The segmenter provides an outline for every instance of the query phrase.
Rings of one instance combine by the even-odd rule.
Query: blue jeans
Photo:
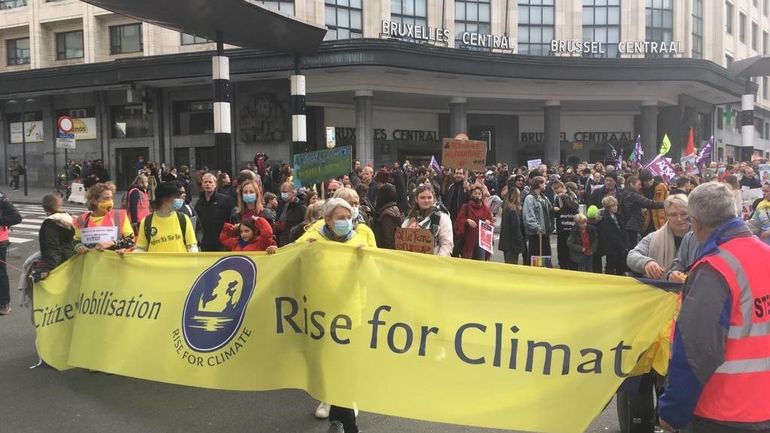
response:
[[[589,255],[588,256],[584,255],[581,258],[580,262],[578,264],[578,269],[579,271],[588,272],[592,272],[593,270],[593,256]]]

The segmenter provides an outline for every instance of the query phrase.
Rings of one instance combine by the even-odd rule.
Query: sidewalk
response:
[[[56,190],[52,188],[34,187],[29,187],[27,196],[24,195],[23,187],[16,191],[12,190],[9,186],[0,187],[0,191],[10,199],[12,203],[36,204],[41,205],[43,196],[49,193],[56,193]],[[124,192],[118,191],[114,196],[113,200],[116,206],[119,207],[121,202],[122,196]],[[76,203],[68,203],[65,197],[65,205],[80,205]]]

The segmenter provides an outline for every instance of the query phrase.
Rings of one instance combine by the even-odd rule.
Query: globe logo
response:
[[[252,260],[243,256],[229,256],[219,260],[201,274],[194,283],[186,298],[182,321],[185,340],[190,348],[199,352],[211,352],[224,346],[234,338],[242,323],[248,303],[254,291],[256,282],[256,266]]]

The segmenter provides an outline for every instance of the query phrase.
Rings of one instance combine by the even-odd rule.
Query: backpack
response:
[[[151,213],[145,217],[144,222],[144,234],[148,242],[148,246],[147,247],[149,252],[150,245],[152,222],[152,218],[155,213]],[[175,211],[179,221],[180,227],[182,232],[183,242],[186,247],[186,230],[187,220],[184,214],[178,211]]]
[[[128,211],[129,208],[130,196],[133,191],[138,190],[138,188],[130,188],[127,193],[122,196],[121,201],[121,209]]]

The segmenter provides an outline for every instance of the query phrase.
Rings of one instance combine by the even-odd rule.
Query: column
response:
[[[453,137],[460,133],[468,134],[467,113],[467,99],[463,97],[455,97],[450,100],[450,109],[449,122],[450,136]]]
[[[374,147],[373,102],[373,92],[370,90],[357,90],[354,95],[355,103],[355,111],[356,157],[363,165],[370,164],[374,165]]]
[[[642,148],[644,153],[642,164],[649,162],[658,154],[658,145],[657,141],[658,133],[657,129],[658,113],[657,101],[644,101],[641,106],[640,111]]]
[[[231,109],[230,105],[231,97],[231,84],[229,78],[229,58],[223,55],[223,43],[221,39],[217,43],[217,55],[212,57],[212,65],[214,89],[214,97],[213,101],[214,109],[214,128],[217,166],[212,168],[226,171],[232,174],[231,153]]]
[[[306,108],[306,85],[305,76],[300,74],[298,66],[296,67],[295,74],[290,77],[291,85],[292,113],[292,155],[295,153],[303,153],[308,151],[307,146],[307,131]]]
[[[751,77],[746,77],[746,89],[744,93],[741,97],[741,135],[741,147],[745,148],[754,147],[754,117],[753,113],[754,107],[754,95],[751,88]],[[740,155],[744,157],[744,152]]]
[[[560,125],[560,101],[554,100],[545,101],[544,108],[544,135],[543,139],[544,147],[544,155],[543,162],[550,167],[557,166],[560,162],[561,157],[560,152],[561,148]]]

